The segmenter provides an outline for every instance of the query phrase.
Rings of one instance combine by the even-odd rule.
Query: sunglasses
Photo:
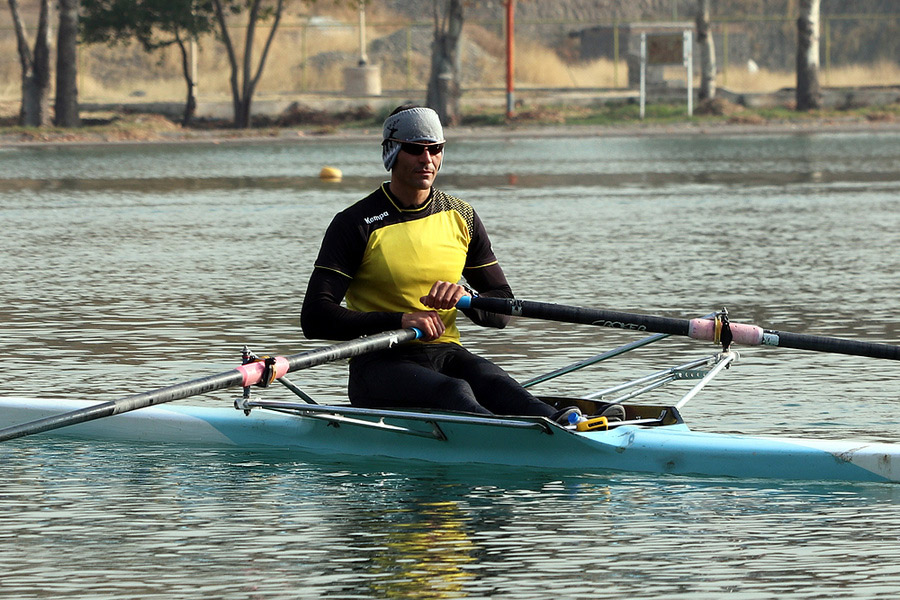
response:
[[[402,151],[414,156],[418,156],[427,150],[431,156],[439,154],[443,151],[444,145],[443,143],[431,144],[423,144],[407,142],[401,142],[400,146]]]

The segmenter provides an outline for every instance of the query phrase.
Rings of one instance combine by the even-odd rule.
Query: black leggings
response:
[[[355,406],[369,408],[427,408],[485,414],[551,416],[558,410],[533,396],[498,366],[454,343],[412,344],[356,357],[351,361],[348,390],[351,403]]]

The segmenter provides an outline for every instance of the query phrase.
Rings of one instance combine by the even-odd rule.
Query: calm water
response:
[[[19,598],[636,598],[894,598],[900,585],[900,487],[883,485],[827,485],[615,474],[574,476],[551,473],[486,473],[397,464],[308,464],[288,455],[31,439],[0,445],[0,597]],[[0,320],[7,364],[2,394],[111,399],[233,367],[245,342],[258,352],[292,354],[321,344],[304,340],[297,324],[300,301],[322,233],[331,216],[384,179],[376,143],[314,140],[302,143],[42,148],[0,148]],[[727,306],[734,320],[790,331],[897,343],[900,258],[900,134],[798,136],[467,140],[449,145],[439,184],[476,205],[517,294],[525,298],[688,318]],[[892,362],[779,349],[748,348],[741,361],[682,411],[694,429],[900,441],[898,366]],[[498,361],[523,380],[636,338],[624,332],[520,320],[502,332],[463,327],[466,344]],[[542,384],[540,392],[581,394],[715,350],[707,344],[668,339],[625,360]],[[293,377],[322,402],[342,399],[347,366],[335,363]],[[316,176],[325,164],[343,169],[344,182],[325,185]],[[228,404],[230,392],[192,401]]]

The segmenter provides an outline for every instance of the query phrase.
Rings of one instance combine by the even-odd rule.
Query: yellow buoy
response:
[[[319,175],[320,179],[327,181],[340,181],[342,178],[342,174],[341,170],[333,167],[326,166],[322,168]]]

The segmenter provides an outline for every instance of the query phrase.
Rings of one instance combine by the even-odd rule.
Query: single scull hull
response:
[[[754,478],[776,478],[797,480],[900,481],[900,445],[847,441],[796,439],[693,432],[681,422],[657,426],[624,425],[611,429],[580,432],[560,427],[543,419],[510,417],[488,419],[409,412],[383,419],[383,415],[343,414],[294,415],[255,409],[248,415],[230,408],[168,404],[135,411],[48,432],[24,443],[29,444],[45,435],[137,443],[169,443],[198,446],[286,449],[311,456],[402,459],[448,464],[480,464],[588,472],[617,471]],[[0,428],[96,404],[87,401],[0,397]]]

